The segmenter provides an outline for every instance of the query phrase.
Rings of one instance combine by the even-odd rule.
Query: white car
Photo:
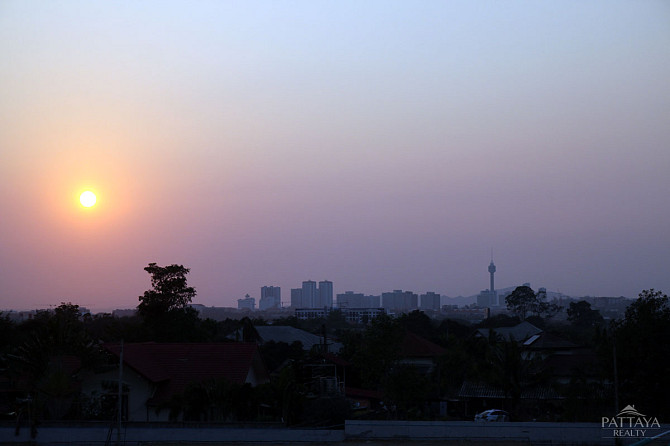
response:
[[[476,415],[473,421],[488,422],[504,422],[509,421],[509,415],[506,411],[495,409],[490,409]]]

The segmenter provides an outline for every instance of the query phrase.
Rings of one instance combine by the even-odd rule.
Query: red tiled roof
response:
[[[447,353],[445,349],[434,343],[411,332],[406,332],[405,336],[401,344],[400,355],[405,358],[414,357],[412,358],[425,357],[435,357]]]
[[[349,387],[345,387],[345,393],[346,397],[355,398],[364,398],[381,400],[384,396],[384,393],[380,391]]]
[[[165,401],[175,394],[181,393],[190,382],[198,382],[210,379],[225,378],[237,384],[243,384],[246,380],[257,352],[257,345],[253,343],[131,343],[123,345],[123,361],[125,365],[131,368],[151,382],[161,385],[153,399],[161,401]],[[105,348],[116,356],[120,355],[120,344],[105,344]]]

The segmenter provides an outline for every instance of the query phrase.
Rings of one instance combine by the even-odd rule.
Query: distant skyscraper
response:
[[[318,308],[324,307],[331,308],[333,307],[333,282],[325,280],[319,282],[318,291]]]
[[[441,306],[441,295],[433,292],[428,292],[420,296],[420,308],[427,310],[440,310]]]
[[[302,290],[301,288],[297,288],[295,289],[291,289],[291,307],[295,309],[296,308],[303,308],[302,299]]]
[[[255,298],[251,298],[248,293],[244,299],[238,299],[238,309],[247,309],[254,310],[255,308]]]
[[[365,295],[362,293],[355,293],[352,291],[347,291],[343,294],[337,294],[337,306],[341,309],[351,308],[355,309],[376,308],[380,308],[380,296]]]
[[[315,281],[310,280],[302,282],[302,308],[318,308],[318,294],[317,285]]]
[[[263,286],[261,289],[261,298],[259,302],[259,309],[264,310],[272,308],[281,308],[281,288],[277,286]]]
[[[338,308],[342,309],[345,308],[362,308],[362,303],[364,296],[362,293],[355,293],[352,291],[347,291],[343,294],[337,294],[336,299]]]
[[[391,292],[382,293],[382,307],[388,310],[402,312],[408,310],[415,310],[418,306],[418,295],[410,291],[395,290]]]

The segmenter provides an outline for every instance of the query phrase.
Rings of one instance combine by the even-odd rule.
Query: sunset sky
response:
[[[189,283],[199,292],[194,303],[231,307],[247,293],[259,299],[261,285],[281,286],[284,302],[303,280],[332,280],[336,294],[349,290],[374,294],[398,288],[454,296],[475,294],[488,287],[488,265],[493,250],[498,288],[525,283],[574,296],[636,296],[643,288],[670,291],[670,1],[341,1],[63,1],[1,0],[0,5],[0,310],[42,308],[69,301],[92,309],[133,308],[150,284],[144,265],[180,263],[190,268]],[[86,188],[97,193],[96,206],[82,208],[78,196]]]

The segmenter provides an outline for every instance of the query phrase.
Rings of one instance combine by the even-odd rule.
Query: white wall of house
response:
[[[165,409],[162,414],[156,416],[154,408],[147,408],[146,402],[153,394],[155,390],[155,386],[133,370],[124,366],[122,380],[124,385],[128,390],[128,421],[167,421],[168,415]],[[81,391],[86,395],[94,398],[106,393],[110,393],[110,390],[103,387],[103,382],[113,382],[117,387],[119,374],[118,367],[102,373],[94,373],[90,374],[83,379]]]

